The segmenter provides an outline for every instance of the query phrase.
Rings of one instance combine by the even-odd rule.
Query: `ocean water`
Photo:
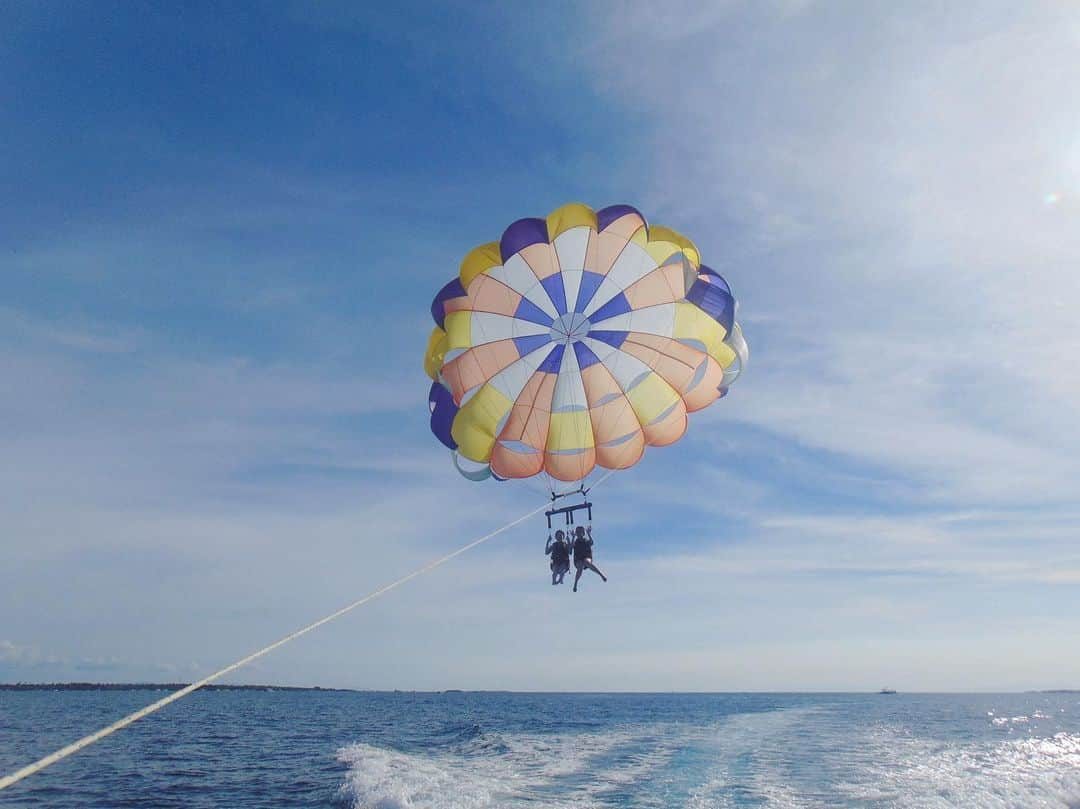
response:
[[[1080,808],[1080,694],[935,695],[773,694],[578,694],[298,692],[266,691],[200,692],[1,793],[2,807],[352,807],[367,809],[478,809],[485,807],[959,807]],[[161,696],[149,691],[35,692],[0,692],[0,770],[8,772]]]

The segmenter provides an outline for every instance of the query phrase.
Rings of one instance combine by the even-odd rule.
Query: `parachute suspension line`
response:
[[[545,503],[491,532],[374,591],[330,614],[296,631],[196,682],[190,684],[94,733],[84,737],[20,769],[0,778],[0,791],[76,753],[119,730],[153,713],[282,646],[322,626],[418,577],[435,569],[470,550],[547,509],[550,503]],[[615,470],[610,470],[594,486],[604,481]]]

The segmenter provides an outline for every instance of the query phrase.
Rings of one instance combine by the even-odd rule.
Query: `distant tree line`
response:
[[[5,691],[104,691],[177,690],[186,687],[189,683],[102,683],[80,682],[44,683],[0,683],[0,690]],[[256,690],[261,691],[271,690],[294,691],[351,691],[352,689],[286,686],[212,684],[204,686],[201,690],[222,691]]]

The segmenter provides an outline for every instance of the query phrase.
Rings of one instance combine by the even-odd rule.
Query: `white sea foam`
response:
[[[748,805],[793,809],[825,806],[788,770],[793,756],[802,757],[824,729],[818,726],[827,715],[819,707],[793,708],[731,716],[713,731],[706,747],[713,759],[700,783],[688,790],[687,809],[725,809]]]
[[[952,809],[956,807],[975,809],[1078,809],[1080,805],[1080,736],[1062,732],[1048,738],[1029,738],[990,743],[974,743],[962,746],[906,737],[887,733],[869,746],[881,758],[858,771],[845,790],[854,798],[874,801],[872,805],[900,809]]]
[[[476,739],[463,749],[426,755],[415,755],[365,744],[353,744],[339,751],[338,759],[350,766],[349,773],[340,793],[356,809],[479,809],[487,807],[604,807],[603,794],[637,783],[665,765],[674,750],[689,739],[678,727],[637,726],[590,733],[540,734],[501,734],[491,739]]]
[[[440,807],[446,809],[470,809],[493,806],[494,790],[499,785],[467,767],[452,767],[423,756],[413,756],[365,744],[354,744],[340,752],[338,759],[350,765],[348,780],[342,791],[357,809],[412,809],[416,807]]]

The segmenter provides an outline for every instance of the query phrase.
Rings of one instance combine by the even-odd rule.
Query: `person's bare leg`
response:
[[[583,567],[578,567],[576,570],[575,580],[574,578],[573,592],[577,592],[578,587],[578,583],[580,579],[584,569]]]
[[[554,570],[552,572],[552,584],[553,586],[557,584],[557,578],[559,574]]]
[[[597,567],[590,561],[586,563],[587,567],[595,572],[600,576],[602,580],[606,582],[607,578],[601,570]]]

